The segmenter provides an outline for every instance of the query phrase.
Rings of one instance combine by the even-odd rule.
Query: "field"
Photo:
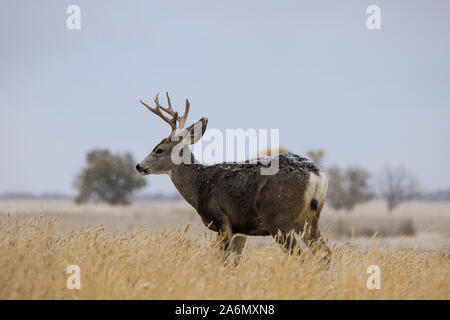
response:
[[[349,214],[324,208],[320,229],[330,242],[333,254],[330,264],[322,261],[319,254],[314,254],[304,247],[300,255],[288,256],[268,237],[250,238],[237,268],[229,260],[224,264],[215,234],[205,230],[195,212],[182,202],[170,203],[140,203],[126,207],[112,207],[105,205],[88,205],[78,206],[66,201],[0,201],[0,299],[415,299],[450,299],[449,249],[450,203],[408,203],[388,215],[381,203],[374,202],[361,207]],[[79,265],[81,272],[81,289],[68,290],[66,283],[69,276],[66,269],[70,265]],[[367,280],[370,275],[367,271],[369,265],[378,265],[381,273],[380,279],[381,289],[368,289]]]

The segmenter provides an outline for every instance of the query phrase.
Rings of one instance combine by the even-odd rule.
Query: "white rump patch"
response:
[[[320,189],[318,193],[316,193],[317,199],[319,203],[319,206],[323,205],[323,204],[325,200],[328,187],[328,181],[324,173],[320,173],[320,178],[321,184]]]
[[[316,195],[317,185],[320,184],[320,177],[313,173],[310,173],[309,178],[308,185],[305,191],[304,197],[305,205],[305,209],[308,209],[312,200],[314,199]]]
[[[316,198],[319,208],[324,203],[328,186],[328,182],[326,177],[324,173],[319,173],[319,176],[313,173],[311,173],[309,177],[309,181],[304,197],[306,205],[309,206],[312,200]]]

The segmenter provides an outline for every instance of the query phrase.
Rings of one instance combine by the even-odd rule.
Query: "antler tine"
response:
[[[173,112],[173,111],[170,98],[167,91],[166,90],[166,95],[168,102],[168,109]]]
[[[186,102],[185,111],[182,117],[178,119],[179,123],[179,129],[180,129],[184,128],[185,122],[186,122],[190,107],[190,103],[188,99],[186,99]]]
[[[168,92],[166,92],[166,95],[168,103],[168,108],[166,108],[158,104],[160,108],[166,112],[170,115],[174,117],[177,117],[179,123],[178,128],[179,129],[185,128],[184,127],[189,112],[190,104],[187,98],[186,100],[186,104],[185,111],[184,115],[180,118],[178,115],[178,113],[173,110],[170,98],[168,94]]]
[[[176,113],[173,109],[171,103],[171,101],[169,97],[167,92],[166,91],[166,95],[168,102],[168,108],[167,108],[163,106],[159,105],[160,108],[170,115],[174,117]]]
[[[153,108],[151,107],[145,103],[141,100],[139,101],[146,107],[155,114],[157,115],[170,125],[173,131],[177,130],[176,123],[178,119],[178,113],[170,113],[173,117],[171,120],[162,113],[160,108],[165,109],[159,104],[159,100],[158,97],[159,93],[157,93],[154,100],[157,107]]]
[[[178,129],[184,128],[185,123],[187,119],[190,107],[190,103],[188,99],[186,99],[186,103],[184,115],[181,117],[178,116],[178,113],[173,110],[170,98],[166,91],[166,95],[168,102],[168,107],[166,108],[160,105],[159,100],[159,93],[157,93],[154,99],[156,106],[157,107],[153,108],[148,105],[141,100],[139,101],[151,111],[157,115],[170,125],[174,132],[177,128],[177,121],[179,122]],[[172,117],[172,119],[170,119],[161,112],[162,109],[164,111]]]
[[[171,109],[167,109],[159,104],[159,93],[157,93],[154,100],[156,105],[156,107],[161,115],[165,121],[169,121],[169,123],[174,131],[177,129],[176,124],[176,123],[178,119],[178,113],[173,111],[172,107],[171,106],[169,102],[170,108]],[[169,119],[163,115],[160,109],[164,110],[165,111],[174,118],[170,119]]]

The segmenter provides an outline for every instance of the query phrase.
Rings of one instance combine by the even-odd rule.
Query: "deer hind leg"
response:
[[[324,258],[325,260],[329,261],[331,256],[331,251],[322,237],[319,229],[318,224],[320,217],[321,212],[323,208],[325,201],[326,194],[328,187],[328,182],[324,174],[321,173],[319,181],[316,185],[314,197],[316,203],[313,205],[313,201],[312,199],[311,204],[306,210],[304,223],[300,224],[301,228],[297,231],[303,235],[303,240],[306,246],[312,249],[313,253],[319,252],[319,251],[323,252]]]
[[[322,237],[320,231],[318,227],[318,219],[314,219],[311,225],[306,224],[304,228],[302,236],[303,236],[303,240],[305,244],[308,248],[311,248],[313,253],[316,254],[318,253],[323,255],[323,259],[329,263],[331,256],[331,251],[325,241]]]
[[[233,262],[235,266],[239,263],[240,257],[245,245],[247,237],[239,234],[233,234],[231,225],[228,221],[222,225],[221,230],[219,237],[222,243],[222,247],[224,251],[224,261],[227,260],[231,253],[235,253],[236,255]]]

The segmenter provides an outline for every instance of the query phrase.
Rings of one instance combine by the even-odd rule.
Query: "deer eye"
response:
[[[165,150],[161,149],[157,149],[156,152],[158,154],[160,154]]]

